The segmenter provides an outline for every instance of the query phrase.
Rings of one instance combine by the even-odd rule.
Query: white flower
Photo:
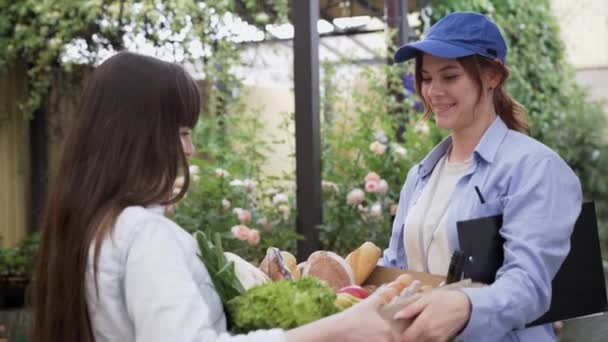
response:
[[[221,168],[216,168],[215,171],[215,175],[220,178],[226,178],[230,176],[229,172]],[[232,186],[232,181],[231,184]],[[198,170],[198,167],[197,168]]]
[[[415,124],[414,131],[415,133],[427,135],[430,131],[430,128],[426,122],[421,122],[416,125]]]
[[[273,204],[288,203],[288,195],[284,193],[279,193],[275,195],[272,200],[273,202]]]
[[[383,130],[379,130],[381,131],[377,131],[374,135],[374,139],[379,142],[383,144],[385,144],[388,142],[388,138],[386,134]]]
[[[231,207],[231,202],[228,200],[224,198],[223,200],[222,198],[222,208],[225,210],[229,210]]]
[[[190,165],[189,168],[189,172],[191,176],[195,176],[200,174],[200,169],[198,165]]]
[[[339,188],[338,185],[333,182],[327,181],[322,180],[322,188],[330,191],[339,192]]]
[[[242,181],[238,179],[235,179],[231,181],[230,182],[229,184],[230,186],[239,187],[244,185],[243,181]]]
[[[382,207],[380,203],[374,203],[371,208],[370,211],[370,216],[375,217],[377,218],[382,216]]]
[[[277,210],[283,214],[283,219],[285,220],[289,219],[290,214],[291,210],[290,206],[286,204],[280,204],[277,208]]]
[[[393,152],[397,155],[403,158],[405,158],[406,157],[408,153],[407,149],[397,144],[393,145]]]
[[[387,146],[377,141],[372,142],[369,147],[372,152],[377,155],[381,155],[385,153]]]

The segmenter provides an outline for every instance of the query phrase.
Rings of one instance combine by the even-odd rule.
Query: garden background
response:
[[[47,182],[52,182],[58,151],[73,118],[72,110],[81,85],[93,67],[116,51],[127,48],[183,64],[200,82],[204,108],[194,136],[198,152],[191,162],[196,176],[187,195],[171,216],[186,229],[222,233],[226,248],[256,263],[269,245],[295,252],[295,198],[294,119],[293,107],[285,103],[294,97],[291,88],[268,90],[251,86],[252,80],[278,79],[292,81],[292,60],[289,30],[290,13],[288,0],[260,1],[245,0],[205,1],[45,1],[23,0],[0,3],[0,71],[3,75],[0,102],[0,138],[4,147],[0,175],[3,248],[0,252],[0,274],[29,273],[29,261],[35,250],[36,224]],[[410,64],[392,65],[394,31],[388,30],[382,20],[372,18],[364,24],[341,27],[345,34],[367,24],[371,34],[361,36],[371,58],[340,50],[344,46],[340,36],[328,35],[320,40],[327,50],[334,50],[333,58],[321,61],[321,97],[323,223],[320,227],[322,247],[344,255],[368,239],[384,249],[390,236],[392,215],[407,171],[447,134],[421,119],[421,106],[413,90]],[[472,10],[489,14],[503,29],[510,50],[507,62],[512,72],[507,89],[529,110],[533,136],[559,152],[581,178],[586,198],[596,201],[604,256],[608,251],[608,148],[605,104],[595,101],[577,81],[560,36],[560,24],[550,6],[564,4],[560,1],[538,0],[453,0],[449,1],[420,1],[419,9],[409,15],[414,39],[444,14],[455,10]],[[608,6],[601,1],[590,1],[587,6],[600,6],[599,18],[608,18]],[[597,50],[608,57],[608,49],[597,35]],[[327,1],[348,10],[351,1]],[[260,69],[259,60],[269,60],[270,67]],[[274,98],[274,105],[267,106],[261,98]],[[335,21],[330,23],[334,31],[340,26]]]

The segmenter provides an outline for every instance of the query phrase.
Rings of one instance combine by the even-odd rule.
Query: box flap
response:
[[[376,267],[371,274],[365,281],[364,285],[372,285],[379,286],[383,284],[387,283],[395,279],[402,274],[408,274],[412,275],[415,279],[420,281],[424,285],[430,285],[435,287],[445,281],[445,277],[443,276],[435,275],[427,273],[411,271],[402,270],[397,268],[393,268],[380,266],[376,266]]]

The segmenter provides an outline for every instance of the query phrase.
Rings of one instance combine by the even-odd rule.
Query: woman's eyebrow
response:
[[[458,69],[458,67],[454,65],[447,65],[438,70],[438,72],[440,72],[453,69]],[[421,73],[430,73],[427,70],[423,69],[422,69]]]

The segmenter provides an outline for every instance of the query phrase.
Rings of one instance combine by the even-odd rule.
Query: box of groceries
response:
[[[406,271],[394,268],[377,266],[382,250],[370,242],[366,242],[344,257],[330,251],[316,251],[305,260],[297,260],[291,253],[272,247],[268,248],[265,257],[259,265],[254,265],[233,254],[222,250],[219,234],[213,240],[199,232],[195,234],[201,251],[201,259],[207,268],[226,310],[230,331],[236,333],[245,333],[254,330],[276,328],[291,329],[339,312],[353,306],[376,292],[386,303],[383,318],[392,319],[395,311],[407,305],[406,298],[414,298],[435,289],[445,281],[445,277],[426,273]]]

